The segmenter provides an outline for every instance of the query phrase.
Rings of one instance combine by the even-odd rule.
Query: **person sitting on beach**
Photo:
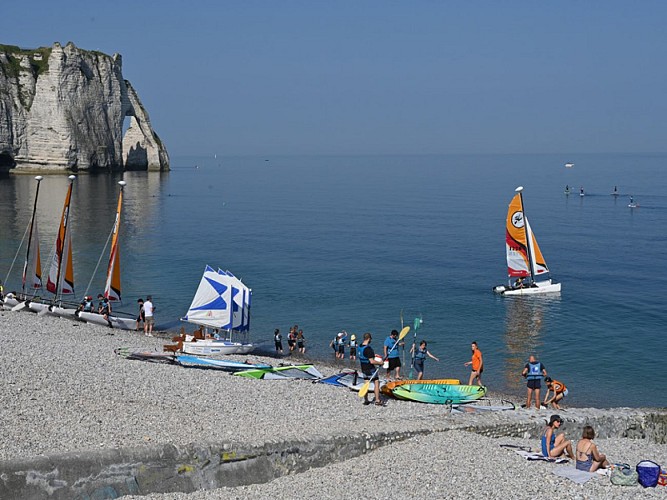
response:
[[[574,457],[571,442],[567,440],[564,433],[556,434],[556,430],[560,429],[563,419],[558,415],[552,415],[548,424],[542,434],[541,440],[542,454],[548,458],[557,458],[567,454],[567,458],[574,459]]]
[[[422,380],[424,371],[424,363],[427,356],[439,362],[439,359],[430,353],[427,348],[427,341],[422,340],[419,345],[415,352],[415,345],[413,344],[410,351],[411,354],[414,354],[414,367],[417,372],[417,380]]]
[[[108,298],[104,297],[102,303],[98,312],[103,316],[104,320],[106,320],[109,326],[112,327],[112,325],[109,319],[109,316],[112,310],[110,302]]]
[[[375,359],[375,353],[373,349],[370,345],[372,338],[371,332],[368,332],[364,334],[362,343],[358,351],[358,356],[360,361],[360,365],[363,378],[374,383],[375,406],[383,406],[380,395],[380,387],[378,375],[379,367],[376,369],[373,365],[382,365],[384,361]],[[371,403],[368,398],[368,393],[365,393],[363,405],[367,405]]]
[[[98,314],[102,314],[102,312],[101,312],[104,306],[104,297],[102,294],[98,294],[97,298],[99,302],[98,303],[97,312]]]
[[[561,382],[554,380],[550,377],[545,377],[545,382],[547,385],[547,390],[545,395],[544,404],[547,407],[550,403],[554,409],[561,409],[558,403],[560,401],[566,396],[567,396],[569,392],[566,386]],[[549,397],[551,392],[553,392],[553,396]]]
[[[84,296],[77,309],[77,312],[93,312],[93,309],[94,305],[92,296]]]
[[[596,445],[593,441],[595,434],[594,429],[588,425],[583,427],[582,438],[578,442],[576,448],[576,469],[589,472],[594,472],[601,468],[608,468],[610,464],[607,460],[605,455],[600,453]]]

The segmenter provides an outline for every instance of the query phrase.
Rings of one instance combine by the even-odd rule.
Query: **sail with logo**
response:
[[[525,212],[525,208],[522,195],[523,187],[516,187],[516,193],[509,205],[506,222],[506,255],[508,271],[509,284],[493,287],[494,292],[504,295],[527,295],[548,293],[561,291],[561,284],[548,277],[550,272]]]

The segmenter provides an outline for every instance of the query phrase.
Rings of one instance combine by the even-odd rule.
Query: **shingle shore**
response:
[[[443,406],[391,401],[383,408],[363,406],[355,394],[347,390],[305,381],[265,381],[233,377],[224,372],[126,360],[113,353],[114,348],[129,346],[160,350],[166,340],[45,316],[41,317],[25,312],[1,311],[0,334],[4,339],[0,357],[3,403],[0,409],[3,431],[0,435],[0,460],[34,457],[38,455],[163,443],[220,442],[260,444],[269,440],[317,438],[340,434],[415,429],[444,429],[464,426],[473,421],[539,421],[547,418],[551,411],[520,411],[474,416],[448,414]],[[363,496],[386,499],[388,485],[397,483],[408,497],[465,497],[482,494],[529,498],[539,493],[554,497],[635,496],[639,493],[667,495],[667,488],[653,490],[613,487],[606,478],[596,478],[582,487],[552,474],[553,464],[527,462],[498,444],[503,443],[525,444],[536,447],[538,442],[506,438],[495,439],[455,430],[415,438],[330,467],[280,478],[268,484],[190,494],[187,498],[266,498],[299,498],[311,494],[321,498],[359,498],[359,477],[368,481]],[[667,466],[667,447],[642,440],[606,439],[597,442],[612,460],[634,464],[647,458]],[[272,362],[276,360],[249,355],[231,359]],[[568,409],[564,416],[605,410]],[[333,368],[318,366],[326,375],[334,372]],[[613,409],[613,413],[637,411],[629,409]],[[169,494],[168,498],[180,498],[179,494]]]

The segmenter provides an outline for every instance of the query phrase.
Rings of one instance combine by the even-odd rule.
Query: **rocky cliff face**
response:
[[[10,46],[0,46],[0,169],[43,170],[169,170],[169,159],[166,149],[152,128],[148,116],[135,91],[122,75],[122,60],[120,55],[109,56],[101,53],[81,50],[70,43],[63,47],[56,42],[52,47],[28,50]],[[123,138],[123,122],[127,116],[131,117],[131,125]]]

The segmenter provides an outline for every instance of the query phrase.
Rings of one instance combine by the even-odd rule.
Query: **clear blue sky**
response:
[[[366,1],[302,0],[174,1],[119,0],[114,2],[41,0],[30,2],[4,2],[0,42],[30,48],[71,41],[81,48],[123,54],[123,75],[135,86],[170,154],[323,154],[664,152],[667,133],[667,1],[643,1]]]

